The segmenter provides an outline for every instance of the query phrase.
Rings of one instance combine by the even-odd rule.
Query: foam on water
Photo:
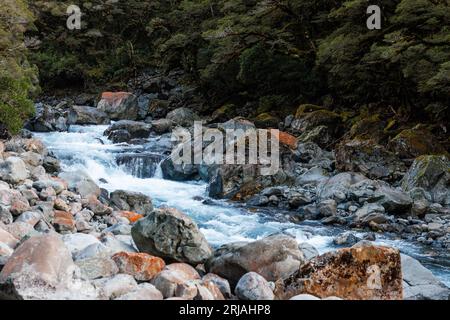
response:
[[[276,232],[282,231],[292,234],[300,242],[307,242],[315,247],[322,253],[333,249],[332,240],[334,235],[343,231],[335,227],[325,227],[317,223],[309,222],[298,224],[271,219],[270,216],[253,213],[224,201],[216,201],[212,204],[205,204],[200,200],[207,198],[205,183],[188,183],[163,180],[161,169],[157,169],[154,177],[145,179],[137,178],[125,172],[115,161],[115,154],[124,150],[128,152],[139,149],[139,146],[131,146],[120,144],[113,144],[102,135],[108,126],[71,126],[70,131],[65,133],[36,133],[37,137],[43,140],[47,147],[62,161],[63,169],[69,171],[81,169],[88,173],[100,186],[110,191],[121,189],[141,192],[152,197],[154,203],[158,206],[164,204],[181,210],[192,217],[209,242],[214,246],[236,241],[249,241],[258,239]],[[450,285],[450,265],[434,262],[414,245],[403,241],[382,239],[378,242],[399,248],[406,253],[418,258],[438,276]]]

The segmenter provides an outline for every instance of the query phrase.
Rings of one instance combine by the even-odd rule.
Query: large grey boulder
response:
[[[269,281],[276,281],[279,279],[285,279],[297,271],[301,264],[306,261],[306,257],[300,249],[296,239],[291,236],[283,234],[276,234],[250,243],[242,242],[237,242],[224,245],[216,250],[213,255],[206,263],[206,269],[210,272],[216,274],[229,280],[230,284],[234,286],[244,274],[252,271],[259,274]]]
[[[135,120],[138,118],[138,114],[139,110],[137,98],[136,96],[130,93],[124,92],[104,92],[97,106],[100,111],[104,112],[113,120]]]
[[[190,109],[182,107],[174,110],[168,113],[166,117],[169,121],[170,120],[175,124],[184,127],[189,127],[193,125],[195,121],[200,120],[200,117],[194,112]]]
[[[104,133],[109,138],[114,137],[115,133],[120,132],[125,132],[125,131],[129,133],[129,139],[142,138],[148,138],[150,134],[152,129],[152,125],[142,122],[127,120],[121,120],[112,124]]]
[[[185,262],[192,265],[203,263],[211,256],[212,251],[204,236],[199,230],[197,226],[188,216],[174,208],[162,208],[154,211],[146,217],[137,221],[132,229],[132,237],[139,251],[160,257],[169,261],[174,261]]]
[[[347,197],[348,190],[354,185],[368,178],[358,173],[349,172],[345,172],[336,175],[319,184],[317,192],[318,196],[320,200],[330,199],[334,199],[339,202],[344,201]]]
[[[403,279],[403,292],[405,300],[450,300],[450,289],[441,282],[426,268],[420,264],[420,262],[413,258],[404,254],[401,254],[401,259]]]
[[[108,124],[110,121],[106,113],[96,108],[87,106],[73,106],[70,110],[68,116],[68,124],[91,125],[101,125]]]

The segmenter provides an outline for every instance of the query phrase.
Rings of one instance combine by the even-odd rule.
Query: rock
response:
[[[2,243],[9,246],[12,249],[16,248],[17,244],[18,246],[19,241],[18,239],[8,232],[1,227],[0,228],[0,243]]]
[[[225,298],[221,291],[221,290],[217,284],[211,281],[202,281],[201,284],[197,284],[198,293],[194,300],[225,300]]]
[[[315,296],[308,294],[301,294],[294,296],[289,299],[290,300],[321,300],[321,299]]]
[[[321,126],[326,126],[330,132],[331,135],[334,136],[338,135],[342,121],[341,117],[337,114],[333,112],[326,110],[318,110],[310,112],[306,112],[306,110],[302,112],[297,112],[295,119],[291,122],[291,130],[295,133],[301,134],[310,131],[316,127]]]
[[[298,272],[284,282],[278,282],[275,292],[278,299],[288,299],[299,294],[310,294],[321,298],[336,296],[347,300],[399,300],[403,298],[401,264],[399,251],[395,249],[381,246],[369,245],[356,246],[326,253],[311,260],[300,268]]]
[[[27,223],[34,227],[42,218],[42,214],[40,212],[36,211],[27,211],[23,213],[14,221],[16,222],[20,222]]]
[[[120,296],[115,300],[130,300],[134,301],[139,300],[163,300],[163,296],[161,292],[154,286],[152,284],[146,283],[141,283],[136,289],[130,292]]]
[[[395,189],[386,184],[382,184],[375,192],[374,197],[380,199],[376,202],[383,206],[387,212],[392,213],[396,213],[402,214],[409,213],[412,206],[413,202],[410,196],[406,193],[401,190]]]
[[[400,158],[404,159],[408,159],[415,158],[422,155],[433,154],[441,154],[445,152],[445,149],[437,142],[437,138],[427,129],[419,125],[414,128],[401,131],[396,137],[389,141],[388,148],[392,151],[396,153]]]
[[[172,111],[167,114],[166,118],[171,121],[175,124],[184,127],[189,127],[193,125],[195,121],[200,120],[200,117],[194,112],[190,109],[182,107],[183,108],[179,108]]]
[[[141,193],[122,190],[116,190],[110,194],[110,200],[112,205],[116,207],[120,210],[128,211],[132,211],[145,216],[149,215],[153,210],[153,206],[151,198]]]
[[[107,138],[116,144],[120,143],[124,143],[128,142],[132,139],[131,135],[127,130],[119,129],[120,130],[116,130],[109,132]]]
[[[43,164],[43,156],[39,154],[34,152],[29,151],[21,154],[20,153],[20,158],[24,161],[28,168],[32,169],[31,168],[39,166]]]
[[[75,230],[75,221],[72,214],[68,212],[56,210],[54,214],[53,225],[57,231],[62,233],[67,232],[71,232]]]
[[[193,285],[192,281],[199,279],[198,273],[197,275],[185,272],[177,267],[175,269],[171,269],[167,268],[161,272],[152,280],[152,284],[163,294],[164,298],[175,297],[183,297],[192,299],[197,293],[197,288]]]
[[[62,236],[62,239],[64,243],[69,250],[73,257],[74,257],[80,252],[84,249],[91,245],[96,244],[100,244],[100,242],[97,238],[92,235],[80,233],[76,233],[74,234],[67,234]]]
[[[157,119],[159,120],[154,120],[151,122],[152,128],[153,131],[157,134],[162,134],[170,132],[173,124],[171,120],[167,119]]]
[[[351,171],[360,172],[369,178],[374,179],[392,180],[393,181],[400,179],[406,170],[405,164],[398,159],[396,155],[386,149],[382,146],[377,144],[372,140],[363,140],[355,139],[350,141],[345,141],[339,144],[335,149],[336,159],[336,168],[341,171]]]
[[[2,242],[0,242],[0,270],[7,262],[10,257],[13,253],[14,251],[11,247],[6,244]]]
[[[301,134],[301,135],[298,139],[299,141],[304,143],[311,142],[316,144],[322,148],[327,149],[332,145],[336,138],[336,137],[329,128],[328,126],[321,125],[312,129]]]
[[[402,188],[406,191],[410,191],[415,188],[422,188],[431,194],[432,200],[434,202],[449,205],[450,203],[450,194],[449,190],[450,180],[450,173],[448,169],[450,166],[450,161],[446,156],[428,155],[417,157],[402,180]]]
[[[70,190],[78,194],[83,198],[88,198],[92,196],[98,197],[100,194],[100,189],[98,186],[87,174],[80,170],[76,171],[59,173],[59,177],[67,182],[69,190]]]
[[[25,197],[16,196],[11,200],[11,205],[9,209],[10,213],[14,216],[18,216],[31,209],[29,203]]]
[[[100,216],[109,215],[113,212],[112,208],[109,207],[105,205],[94,196],[90,196],[88,200],[87,208],[92,211],[95,215]]]
[[[174,163],[172,157],[166,157],[161,163],[161,168],[163,175],[164,179],[178,181],[184,181],[193,180],[198,174],[198,166],[191,164],[178,164]]]
[[[318,206],[319,213],[323,216],[327,217],[330,216],[336,215],[337,211],[337,205],[336,201],[332,199],[327,199],[329,200],[324,200],[319,203]]]
[[[147,123],[127,120],[121,120],[112,124],[104,133],[104,135],[110,137],[114,132],[118,131],[122,131],[124,130],[129,133],[130,139],[128,140],[139,138],[148,138],[152,130],[152,125]]]
[[[131,93],[123,92],[104,92],[96,108],[105,113],[113,120],[136,120],[138,117],[139,108],[138,107],[137,97]]]
[[[12,223],[13,221],[13,217],[9,209],[5,206],[0,205],[0,222],[5,224],[7,225]]]
[[[47,234],[33,237],[27,240],[19,246],[8,260],[0,273],[0,297],[12,299],[46,299],[46,291],[68,286],[73,278],[74,266],[70,253],[58,235],[54,234]]]
[[[108,299],[114,299],[134,291],[138,289],[138,285],[134,278],[130,275],[124,274],[118,274],[110,278],[106,278],[100,279],[94,281],[94,285],[98,288],[102,296]]]
[[[43,162],[43,167],[45,168],[46,172],[52,174],[56,174],[60,172],[61,170],[60,162],[57,158],[50,156],[45,156]]]
[[[207,271],[228,279],[233,288],[240,278],[246,273],[251,271],[256,272],[269,281],[275,281],[279,279],[285,279],[294,273],[305,260],[303,253],[299,249],[298,244],[294,237],[282,234],[275,234],[257,241],[246,243],[239,242],[227,244],[215,250],[214,255],[207,261],[206,266]]]
[[[32,186],[38,191],[40,192],[50,187],[50,188],[54,189],[55,193],[58,194],[67,189],[68,185],[66,182],[59,178],[52,178],[48,179],[44,179],[40,180],[34,182]]]
[[[0,226],[0,230],[2,228],[6,231],[10,233],[11,235],[17,239],[21,240],[22,239],[26,236],[31,236],[36,234],[37,233],[34,229],[33,226],[28,223],[16,221],[16,222],[4,226]]]
[[[111,252],[106,246],[101,243],[94,243],[90,245],[89,245],[83,249],[82,249],[78,251],[73,255],[74,261],[82,260],[91,258],[100,257],[108,257],[113,256]]]
[[[302,253],[305,259],[305,261],[311,260],[313,258],[319,255],[319,253],[317,249],[309,243],[304,242],[299,244],[299,249]]]
[[[3,161],[0,159],[0,179],[6,182],[12,183],[13,184],[17,184],[23,181],[29,177],[29,172],[26,167],[25,162],[21,158],[17,157],[10,157]]]
[[[298,139],[292,135],[286,132],[280,131],[279,130],[279,135],[278,137],[280,145],[286,146],[287,147],[291,149],[296,149],[298,145]]]
[[[124,251],[127,252],[137,252],[137,251],[134,247],[129,244],[124,242],[109,234],[101,238],[102,244],[106,246],[109,251],[113,254]]]
[[[210,247],[203,235],[201,234],[196,225],[189,217],[176,209],[170,208],[162,208],[154,211],[144,218],[136,222],[132,229],[132,236],[135,243],[141,252],[143,252],[161,257],[170,261],[174,261],[185,262],[194,265],[205,262],[211,256],[212,252]]]
[[[235,289],[235,293],[239,299],[244,300],[274,300],[274,294],[269,284],[265,278],[258,274],[254,272],[250,272],[243,275],[239,280],[237,284]]]
[[[200,279],[200,276],[196,269],[191,266],[191,265],[184,263],[172,263],[166,266],[166,270],[170,270],[182,275],[184,279],[185,278],[191,280],[195,280]]]
[[[109,124],[110,121],[106,113],[96,108],[87,106],[72,106],[69,112],[68,117],[68,124],[89,125],[102,125]]]
[[[120,216],[127,219],[130,223],[134,223],[139,220],[143,218],[144,216],[131,211],[121,211],[119,212],[119,216]]]
[[[165,266],[164,261],[160,258],[156,257],[143,253],[137,253],[119,252],[112,256],[112,258],[118,267],[120,272],[123,273],[132,275],[136,280],[141,281],[148,281],[152,279],[155,275],[162,271]]]
[[[368,178],[360,174],[351,172],[346,172],[344,173],[340,173],[334,176],[319,184],[318,187],[317,192],[319,200],[334,199],[340,202],[344,201],[347,197],[348,190],[354,185]]]
[[[329,177],[328,173],[324,169],[317,167],[313,167],[304,173],[300,176],[296,178],[296,185],[301,185],[299,186],[308,185],[312,185],[316,186],[324,182],[329,179]]]
[[[450,300],[450,289],[442,283],[427,269],[415,259],[407,255],[401,254],[401,259],[403,279],[404,300]]]
[[[225,298],[231,298],[231,288],[229,282],[225,279],[217,275],[212,273],[209,273],[204,276],[203,276],[202,280],[205,281],[211,282],[215,284]]]
[[[361,208],[357,210],[355,214],[356,220],[366,225],[370,223],[370,222],[374,222],[378,224],[384,223],[388,221],[388,219],[384,214],[385,210],[384,207],[378,204],[374,203],[367,203]]]
[[[360,241],[361,239],[350,232],[345,232],[333,239],[333,243],[337,245],[341,245],[352,246]]]
[[[89,258],[76,260],[76,264],[80,269],[83,276],[90,280],[98,279],[99,278],[110,277],[116,275],[119,271],[118,267],[114,261],[108,257],[102,256],[95,256]]]

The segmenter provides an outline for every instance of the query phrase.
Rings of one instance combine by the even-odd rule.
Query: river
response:
[[[297,224],[282,218],[283,215],[276,215],[250,211],[242,205],[225,201],[201,201],[207,199],[205,183],[193,182],[176,182],[163,179],[158,166],[152,178],[138,178],[128,165],[118,165],[117,157],[125,152],[130,153],[136,153],[140,151],[140,146],[133,146],[121,144],[113,144],[102,134],[108,126],[71,126],[69,132],[35,133],[46,145],[61,161],[63,169],[69,171],[80,169],[88,173],[95,182],[101,187],[111,191],[119,189],[141,192],[150,196],[156,206],[164,204],[177,208],[189,215],[197,224],[211,245],[216,247],[222,244],[237,241],[249,241],[259,239],[270,234],[281,231],[289,233],[296,237],[299,242],[306,242],[316,247],[321,254],[336,248],[332,241],[334,236],[342,232],[341,228],[328,226],[324,226],[317,222],[307,221]],[[398,248],[403,252],[416,258],[436,275],[436,276],[450,287],[450,254],[448,249],[437,250],[399,239],[394,239],[384,236],[379,236],[376,242]]]

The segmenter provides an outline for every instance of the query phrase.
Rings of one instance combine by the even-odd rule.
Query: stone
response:
[[[74,257],[80,252],[84,249],[91,245],[96,244],[100,244],[100,242],[97,238],[92,235],[80,233],[76,233],[74,234],[67,234],[62,236],[62,239],[64,243],[69,250],[73,257]]]
[[[337,204],[335,200],[333,199],[322,200],[318,205],[318,208],[319,212],[321,215],[326,217],[336,215],[337,211]]]
[[[200,117],[194,112],[190,109],[182,107],[183,108],[179,108],[172,111],[167,114],[166,119],[170,120],[171,121],[176,125],[178,125],[184,127],[188,127],[193,126],[194,122],[195,121],[200,120]]]
[[[119,273],[119,269],[116,264],[111,258],[102,256],[95,256],[89,258],[76,260],[76,264],[80,269],[83,276],[90,280],[98,279],[99,278],[110,277],[115,275]]]
[[[152,130],[152,125],[147,123],[128,120],[121,120],[112,124],[104,133],[104,135],[110,137],[113,132],[121,130],[124,130],[128,132],[130,136],[130,139],[143,138],[148,138]]]
[[[291,277],[283,282],[277,282],[275,293],[278,299],[288,299],[299,294],[310,294],[322,298],[336,296],[347,300],[403,300],[402,277],[400,254],[398,250],[392,248],[372,245],[370,243],[357,245],[324,254],[314,258],[304,265]]]
[[[116,237],[111,234],[110,234],[103,236],[101,239],[101,243],[107,247],[109,251],[113,254],[124,251],[127,252],[137,252],[136,248],[133,246],[116,238]]]
[[[42,218],[42,214],[40,212],[36,211],[27,211],[23,213],[14,221],[17,222],[22,222],[27,223],[34,227]]]
[[[275,281],[279,279],[285,279],[297,271],[301,264],[305,263],[305,258],[303,254],[299,249],[297,241],[292,236],[281,234],[276,234],[250,243],[240,242],[227,244],[215,250],[214,254],[205,264],[207,271],[218,275],[227,279],[233,288],[244,274],[252,271],[259,274],[269,281]]]
[[[448,169],[450,166],[450,161],[446,156],[428,155],[417,157],[402,180],[402,189],[408,192],[416,188],[421,188],[430,193],[433,202],[449,205],[450,203],[450,194],[449,190],[450,180],[450,173]]]
[[[167,119],[157,119],[159,120],[154,120],[151,122],[152,128],[152,129],[155,133],[160,135],[166,133],[170,132],[173,124],[171,120]]]
[[[315,296],[308,294],[301,294],[294,296],[289,299],[290,300],[321,300],[321,299]]]
[[[191,265],[184,263],[172,263],[166,266],[166,270],[170,270],[183,275],[184,278],[191,280],[196,280],[200,279],[200,276],[196,269],[191,266]]]
[[[72,214],[68,212],[56,210],[54,213],[53,224],[53,225],[58,232],[71,232],[75,230],[75,221]]]
[[[27,166],[28,164],[28,168],[36,167],[42,165],[43,163],[43,156],[39,154],[34,152],[29,151],[21,154],[20,153],[20,158],[24,161]]]
[[[238,298],[242,300],[274,300],[274,294],[269,284],[266,279],[257,273],[253,272],[250,272],[243,275],[239,280],[237,284],[235,289],[235,293]]]
[[[296,149],[298,145],[298,139],[292,135],[286,132],[280,131],[278,133],[278,138],[280,145],[285,146],[291,149]]]
[[[14,249],[19,244],[19,240],[7,231],[0,227],[0,243],[6,244],[7,245],[11,248]]]
[[[149,215],[153,210],[153,206],[151,198],[146,195],[142,193],[122,190],[116,190],[110,194],[110,201],[112,205],[116,207],[120,210],[127,211],[132,211],[138,214],[145,216]]]
[[[404,300],[450,300],[450,289],[436,278],[430,271],[420,264],[420,262],[413,258],[404,254],[401,254],[401,259],[403,279]]]
[[[202,280],[205,282],[206,281],[214,283],[220,291],[224,298],[231,298],[231,288],[229,282],[225,279],[217,275],[212,273],[209,273],[204,276],[203,276]]]
[[[340,173],[326,180],[318,185],[317,193],[319,200],[334,199],[341,202],[345,199],[350,188],[354,185],[368,178],[360,174],[351,172],[343,172],[345,173]],[[344,194],[344,199],[339,196],[340,193]]]
[[[143,300],[163,300],[163,296],[162,294],[156,287],[149,283],[140,283],[137,288],[132,291],[118,297],[116,300],[130,300],[134,301]]]
[[[317,249],[312,245],[306,242],[304,242],[299,244],[299,249],[302,253],[305,259],[305,261],[308,261],[315,257],[319,255],[319,253]]]
[[[205,262],[211,255],[212,251],[204,236],[199,230],[197,226],[188,216],[174,208],[161,208],[155,210],[146,217],[136,222],[132,229],[132,236],[135,243],[141,252],[143,252],[161,257],[170,261],[185,262],[194,265]]]
[[[87,174],[80,170],[76,171],[70,172],[63,172],[59,174],[59,177],[67,182],[69,190],[81,195],[82,198],[88,198],[92,196],[98,197],[100,194],[100,189],[98,186]]]
[[[46,299],[46,291],[57,288],[69,286],[72,280],[75,267],[69,251],[57,234],[47,234],[35,236],[22,243],[8,260],[0,273],[0,297],[11,299]]]
[[[57,210],[68,212],[72,211],[71,210],[71,207],[65,201],[60,198],[56,198],[54,202],[54,208]]]
[[[197,293],[196,287],[191,285],[193,284],[188,281],[197,280],[190,277],[186,273],[175,270],[166,269],[161,272],[152,280],[152,284],[163,294],[164,298],[177,297],[193,298]]]
[[[345,232],[333,239],[333,243],[337,245],[341,245],[352,246],[360,241],[361,239],[350,232]]]
[[[96,108],[87,106],[71,106],[68,116],[68,124],[89,125],[102,125],[109,124],[110,121],[106,113]]]
[[[29,172],[26,167],[25,163],[21,158],[17,157],[10,157],[3,161],[0,159],[0,179],[6,182],[12,183],[13,184],[17,184],[25,180],[29,177]]]
[[[119,216],[126,218],[130,223],[134,223],[139,220],[143,218],[144,216],[135,212],[129,211],[120,211],[119,214]]]
[[[28,201],[25,197],[24,197],[17,196],[12,198],[11,205],[9,209],[9,210],[13,216],[18,216],[25,212],[30,210],[31,208]]]
[[[148,281],[152,279],[157,274],[162,271],[165,265],[164,261],[160,258],[149,255],[145,253],[137,253],[119,252],[112,256],[112,260],[115,262],[118,267],[120,272],[123,273],[132,275],[136,280],[141,281]]]
[[[291,130],[295,133],[301,134],[310,131],[316,127],[321,126],[326,126],[332,135],[336,136],[339,132],[342,122],[342,118],[337,114],[333,112],[326,110],[321,109],[310,112],[302,111],[304,112],[297,112],[295,118],[291,124]]]
[[[108,257],[113,256],[111,252],[106,246],[101,243],[94,243],[90,245],[89,245],[83,249],[76,252],[73,256],[74,261],[82,260],[91,258],[102,257]]]
[[[92,196],[88,198],[87,209],[91,210],[94,214],[94,215],[101,216],[108,215],[112,214],[113,210],[109,207],[105,205],[94,196]]]
[[[21,240],[22,239],[26,236],[33,235],[35,235],[36,231],[34,230],[33,226],[28,223],[16,221],[15,222],[4,226],[0,226],[0,230],[2,228],[8,232],[17,239]]]
[[[138,113],[139,111],[137,97],[131,93],[125,92],[103,92],[101,98],[97,106],[97,109],[107,114],[111,120],[136,120],[138,117]]]
[[[100,279],[94,281],[94,285],[99,289],[101,296],[107,299],[114,299],[134,291],[138,289],[138,285],[135,279],[131,275],[123,274],[118,274],[112,277]]]
[[[435,154],[441,154],[445,152],[445,150],[437,141],[439,140],[428,130],[419,125],[414,128],[403,130],[388,143],[388,148],[392,151],[399,155],[400,158],[405,159],[410,159],[415,158],[422,155]]]
[[[11,247],[6,244],[2,242],[0,242],[0,270],[7,262],[10,257],[13,253],[14,251]]]

